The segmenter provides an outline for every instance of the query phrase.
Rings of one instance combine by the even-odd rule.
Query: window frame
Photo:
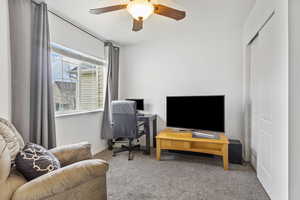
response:
[[[107,72],[107,61],[103,59],[92,56],[86,54],[63,46],[55,43],[50,43],[51,49],[51,55],[52,53],[53,52],[61,56],[81,61],[84,63],[87,63],[93,65],[97,67],[101,67],[103,71],[102,73],[103,75],[102,85],[103,99],[103,104],[102,108],[98,108],[89,110],[83,110],[77,109],[78,107],[78,99],[80,98],[78,92],[79,92],[78,88],[80,87],[79,84],[80,76],[76,81],[76,110],[65,111],[56,111],[56,107],[55,110],[55,117],[59,118],[69,116],[86,114],[103,112],[104,111],[105,101],[106,89],[105,91],[106,86]],[[100,64],[90,63],[89,60],[94,60],[95,62],[102,63]],[[96,71],[97,82],[99,81],[98,72],[99,74],[98,70],[94,70]],[[72,55],[78,55],[78,58],[70,57],[68,53]],[[77,73],[79,74],[81,69],[77,69]],[[67,52],[66,56],[61,52]],[[81,59],[79,58],[85,58],[88,60]],[[53,102],[55,107],[56,106],[55,102]],[[51,61],[51,68],[52,66],[52,59]],[[56,49],[60,49],[57,52]],[[53,72],[53,67],[52,70]]]

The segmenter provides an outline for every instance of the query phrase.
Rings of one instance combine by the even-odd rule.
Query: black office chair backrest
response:
[[[136,106],[136,102],[132,101],[113,101],[112,104],[112,111],[113,131],[113,137],[114,139],[119,138],[137,138],[138,136],[137,120],[136,113],[137,113]]]

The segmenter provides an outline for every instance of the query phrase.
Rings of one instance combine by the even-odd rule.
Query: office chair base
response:
[[[108,150],[113,150],[113,145],[114,143],[112,139],[109,139],[108,142]]]
[[[129,160],[133,160],[133,151],[139,151],[141,149],[139,143],[138,145],[130,146],[128,146],[122,145],[121,148],[115,149],[113,151],[113,155],[111,156],[115,157],[117,153],[119,153],[127,151],[129,152],[128,159]]]

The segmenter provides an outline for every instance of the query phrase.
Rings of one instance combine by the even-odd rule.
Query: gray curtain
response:
[[[12,98],[12,121],[23,137],[25,142],[29,142],[30,127],[30,85],[31,51],[31,10],[32,6],[30,0],[9,0],[9,22],[10,28],[11,52],[12,94],[11,92]]]
[[[9,0],[10,14],[11,49],[12,69],[12,121],[23,136],[25,141],[29,141],[43,146],[47,148],[52,148],[56,146],[55,121],[52,87],[52,72],[50,60],[50,43],[47,5],[44,3],[37,4],[29,0]]]
[[[103,117],[101,133],[101,138],[104,139],[112,139],[112,122],[111,105],[111,101],[119,99],[118,98],[118,94],[119,74],[119,48],[114,46],[111,42],[106,42],[105,45],[107,57],[107,81],[106,90],[105,101]]]

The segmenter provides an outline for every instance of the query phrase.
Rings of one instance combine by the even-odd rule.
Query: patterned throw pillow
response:
[[[53,171],[60,168],[60,163],[58,159],[49,151],[43,147],[39,145],[31,143],[27,143],[29,144],[26,144],[22,151],[20,151],[16,158],[15,162],[17,170],[22,173],[25,178],[29,181],[33,179]]]

